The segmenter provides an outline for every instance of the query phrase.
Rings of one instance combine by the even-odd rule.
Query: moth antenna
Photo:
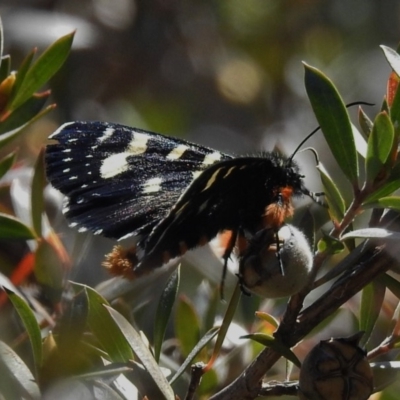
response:
[[[290,164],[292,161],[294,157],[298,152],[305,142],[315,134],[320,128],[320,126],[319,126],[316,128],[309,134],[304,138],[296,148],[295,150],[289,158],[288,160],[288,164]]]
[[[294,157],[299,151],[303,144],[317,132],[320,128],[320,126],[316,128],[302,140],[290,157],[288,158],[287,162],[289,165],[292,161]],[[376,104],[362,101],[357,101],[347,104],[346,103],[346,108],[348,108],[357,105],[362,105],[373,106]]]
[[[302,193],[308,196],[316,203],[325,207],[325,205],[320,202],[320,197],[325,195],[325,193],[323,192],[313,192],[307,191]],[[304,149],[302,149],[301,152],[306,151],[310,151],[313,153],[317,166],[319,163],[319,158],[318,154],[314,148],[310,147]]]

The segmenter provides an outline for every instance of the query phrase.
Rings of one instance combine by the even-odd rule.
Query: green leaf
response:
[[[373,123],[361,107],[359,107],[358,114],[358,121],[362,131],[364,138],[367,140],[372,130],[373,124]]]
[[[263,312],[257,311],[255,314],[257,315],[255,316],[270,324],[275,328],[278,328],[279,324],[279,321],[270,314]]]
[[[384,299],[386,287],[377,281],[370,283],[363,288],[362,293],[360,308],[359,325],[359,330],[365,332],[363,336],[360,341],[360,346],[364,346],[369,340],[381,310]]]
[[[386,112],[381,112],[376,117],[371,134],[368,140],[368,145],[366,163],[366,169],[367,181],[372,184],[385,165],[392,150],[394,139],[394,128]]]
[[[38,155],[34,169],[34,173],[32,181],[31,190],[31,202],[32,224],[37,236],[42,236],[42,220],[44,209],[44,200],[43,193],[46,183],[45,171],[44,156],[44,148]]]
[[[277,352],[290,361],[298,367],[301,368],[301,363],[295,354],[289,348],[285,346],[278,340],[272,336],[262,333],[254,333],[240,337],[243,339],[250,339],[255,341],[263,345],[272,349]]]
[[[161,352],[161,348],[164,338],[165,333],[167,326],[178,291],[179,287],[180,275],[180,266],[172,273],[172,274],[168,280],[160,298],[157,309],[155,318],[154,337],[154,347],[155,359],[158,363]]]
[[[175,396],[172,389],[156,362],[152,354],[143,341],[140,335],[124,317],[115,310],[108,306],[104,306],[107,310],[112,318],[119,328],[136,355],[146,369],[165,399],[170,400],[175,400]]]
[[[400,282],[391,276],[387,274],[384,274],[379,277],[379,278],[394,295],[399,299],[400,299]]]
[[[133,353],[127,339],[121,331],[105,307],[108,306],[108,302],[94,290],[92,288],[74,283],[74,286],[84,288],[88,299],[89,310],[88,313],[88,323],[92,332],[100,342],[103,348],[108,354],[112,362],[126,362],[134,358]]]
[[[387,182],[369,195],[363,203],[363,206],[367,206],[375,202],[384,197],[387,197],[400,188],[400,178],[398,179]]]
[[[34,271],[37,281],[44,286],[45,293],[48,299],[49,299],[54,303],[60,302],[64,287],[63,284],[64,273],[62,264],[55,249],[53,247],[48,241],[42,239],[39,244],[35,254],[35,264]]]
[[[88,299],[85,291],[80,288],[79,292],[74,295],[72,299],[69,300],[68,305],[62,314],[58,321],[57,328],[58,333],[57,340],[58,350],[60,354],[67,354],[72,351],[82,353],[81,346],[83,334],[87,331],[88,303]]]
[[[15,75],[15,81],[12,89],[12,93],[7,105],[7,110],[11,111],[10,105],[12,104],[13,100],[18,94],[22,86],[28,71],[31,66],[34,57],[38,49],[34,48],[24,59]],[[16,108],[18,107],[14,107],[14,109]]]
[[[337,254],[343,251],[345,247],[339,240],[323,233],[323,237],[319,240],[317,246],[318,252],[328,252],[328,254]]]
[[[203,329],[206,331],[210,330],[214,325],[216,314],[217,316],[217,310],[221,303],[221,299],[220,290],[218,286],[214,284],[214,288],[210,291],[210,295],[208,299],[206,311],[204,314],[203,321]]]
[[[392,231],[382,228],[365,228],[363,229],[355,230],[347,233],[342,236],[340,240],[346,240],[352,238],[361,238],[365,239],[370,238],[384,239],[393,240],[400,240],[400,232]]]
[[[208,367],[212,365],[218,356],[220,352],[228,330],[231,323],[236,312],[242,292],[239,284],[237,283],[234,291],[231,298],[226,311],[218,334],[213,351],[212,357],[208,364]]]
[[[358,187],[358,166],[357,153],[350,120],[346,107],[336,88],[330,79],[324,75],[321,71],[306,64],[305,64],[305,84],[307,93],[316,117],[327,142],[339,166],[350,181],[354,187]]]
[[[16,159],[16,151],[14,151],[6,156],[2,159],[0,161],[0,179],[8,172],[13,165]]]
[[[389,196],[387,197],[383,197],[376,201],[368,204],[368,208],[374,207],[375,208],[388,208],[400,211],[400,197],[396,196]]]
[[[379,47],[381,47],[388,62],[397,75],[400,77],[400,55],[394,50],[386,46],[382,45]]]
[[[199,340],[200,336],[200,321],[196,311],[193,305],[188,298],[182,296],[179,300],[177,306],[175,318],[175,332],[176,336],[179,341],[181,350],[184,357],[187,357],[188,355]]]
[[[169,383],[171,385],[179,378],[189,365],[191,365],[195,358],[200,352],[216,335],[220,329],[219,327],[213,327],[207,332],[193,348],[183,363],[170,380]]]
[[[36,371],[41,367],[42,363],[42,346],[41,331],[34,314],[29,306],[25,300],[18,294],[8,289],[5,289],[9,299],[13,305],[18,314],[21,319],[29,338],[31,344],[34,360]]]
[[[32,373],[20,357],[6,344],[0,341],[0,362],[4,368],[5,374],[1,377],[6,381],[12,381],[13,384],[17,386],[22,395],[21,398],[33,400],[40,400],[41,396],[39,388]]]
[[[27,72],[20,87],[19,88],[8,107],[8,110],[13,110],[19,107],[26,101],[47,82],[55,74],[65,61],[70,51],[74,35],[74,31],[73,33],[63,36],[55,42],[39,57]]]
[[[0,148],[4,147],[5,146],[13,140],[20,134],[22,133],[23,129],[37,120],[55,108],[54,104],[47,107],[43,110],[35,115],[33,118],[23,125],[20,126],[14,130],[0,136]],[[11,114],[12,115],[15,113]]]
[[[16,129],[21,127],[28,122],[40,112],[48,98],[48,95],[37,96],[32,96],[32,97],[20,107],[9,115],[4,121],[0,122],[0,135],[3,135]]]
[[[0,239],[22,239],[20,240],[36,239],[36,235],[31,229],[16,218],[8,214],[0,213]]]
[[[321,180],[323,184],[325,196],[327,202],[329,207],[329,211],[331,218],[335,221],[340,221],[342,220],[346,210],[345,202],[338,188],[321,163],[317,164],[317,168],[320,173]]]
[[[367,150],[367,143],[364,137],[356,127],[352,124],[353,135],[355,143],[356,149],[359,155],[364,159],[366,158]]]

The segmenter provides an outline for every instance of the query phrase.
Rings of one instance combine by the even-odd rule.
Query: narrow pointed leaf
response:
[[[400,55],[394,50],[386,46],[382,45],[379,47],[381,47],[388,62],[397,75],[400,76]]]
[[[341,237],[341,240],[346,240],[350,238],[365,238],[363,239],[372,238],[381,239],[396,240],[400,240],[400,232],[392,231],[382,228],[366,228],[352,231],[345,234]]]
[[[36,279],[43,287],[43,293],[48,299],[54,303],[58,303],[61,299],[63,293],[64,285],[63,287],[64,273],[62,263],[59,258],[58,255],[52,245],[46,240],[42,239],[39,243],[35,255],[35,259],[34,272]]]
[[[44,160],[44,149],[42,149],[37,158],[36,163],[34,169],[34,173],[32,181],[31,190],[31,205],[32,221],[33,227],[35,231],[38,236],[42,236],[42,220],[44,209],[44,200],[43,193],[46,183],[45,171]]]
[[[387,274],[384,274],[380,276],[380,279],[393,294],[400,300],[400,282],[391,276]]]
[[[47,82],[55,74],[65,61],[71,48],[74,35],[74,31],[73,33],[63,36],[55,42],[38,58],[27,72],[19,90],[17,91],[8,108],[9,110],[13,110],[19,107],[26,101]]]
[[[365,332],[360,341],[360,346],[365,346],[369,339],[373,330],[380,313],[384,299],[385,293],[385,286],[377,281],[376,282],[372,282],[365,286],[362,291],[360,310],[359,323],[359,331]]]
[[[365,139],[369,139],[368,138],[372,130],[373,124],[373,123],[361,107],[360,107],[358,111],[358,121],[362,131],[362,133]]]
[[[183,363],[171,379],[170,378],[169,384],[171,385],[179,378],[189,365],[191,365],[195,358],[200,352],[216,335],[220,329],[219,327],[214,327],[209,330],[200,340],[194,347]]]
[[[35,233],[31,229],[16,218],[7,214],[0,213],[0,239],[21,239],[25,240],[30,239],[35,239],[36,237]]]
[[[175,319],[175,330],[176,336],[179,341],[181,350],[184,357],[187,357],[200,338],[200,321],[196,311],[192,303],[185,297],[181,297],[177,304]]]
[[[381,187],[369,195],[362,205],[367,206],[370,204],[374,203],[380,199],[386,197],[388,197],[400,188],[400,177],[399,179],[390,181],[381,186]]]
[[[255,314],[257,315],[255,316],[270,324],[275,328],[278,328],[279,324],[279,321],[270,314],[263,312],[257,311]]]
[[[368,208],[372,207],[387,208],[398,210],[400,211],[400,197],[396,196],[387,196],[389,197],[385,197],[381,198],[375,202],[367,204]]]
[[[50,94],[46,93],[44,95],[38,96],[33,96],[19,108],[11,113],[4,121],[0,122],[0,135],[3,135],[20,127],[27,123],[38,114],[43,107],[47,100]]]
[[[4,147],[17,137],[17,136],[21,134],[24,128],[25,128],[55,108],[54,104],[47,106],[44,110],[43,110],[38,113],[31,119],[26,123],[23,125],[18,126],[17,128],[4,134],[0,136],[0,148]]]
[[[114,362],[126,362],[134,358],[133,353],[127,339],[104,306],[108,306],[108,302],[94,290],[92,288],[82,285],[75,284],[76,287],[81,287],[85,290],[88,300],[89,309],[88,314],[88,321],[91,331],[97,338],[102,345],[103,349],[107,352],[110,358]]]
[[[5,289],[9,298],[18,314],[24,326],[29,338],[31,344],[35,365],[36,370],[38,370],[42,363],[42,346],[41,331],[37,321],[30,307],[24,299],[20,295],[15,292]]]
[[[40,391],[34,377],[29,369],[20,357],[6,344],[0,341],[0,362],[3,366],[2,370],[6,369],[7,376],[3,377],[6,379],[13,380],[13,383],[17,385],[23,394],[23,398],[34,400],[40,400],[41,398]]]
[[[210,369],[218,356],[220,352],[228,330],[230,325],[232,321],[238,305],[241,295],[241,289],[239,284],[236,284],[236,286],[229,303],[222,322],[214,347],[212,356],[210,360],[207,365],[207,369]]]
[[[247,335],[240,337],[246,339],[250,339],[255,341],[261,344],[274,350],[300,368],[301,367],[301,363],[295,354],[289,348],[285,346],[278,340],[272,336],[262,333],[255,333]]]
[[[171,314],[173,306],[175,302],[178,291],[180,278],[180,265],[172,274],[168,280],[166,285],[161,295],[158,306],[155,319],[154,338],[154,348],[155,358],[157,362],[159,361],[161,350],[162,345],[169,318]]]
[[[353,135],[357,152],[364,159],[365,159],[367,154],[367,143],[364,137],[356,127],[352,124]]]
[[[327,172],[324,167],[320,162],[317,166],[317,168],[320,173],[321,180],[323,184],[325,196],[329,207],[329,212],[332,219],[336,221],[342,221],[346,208],[345,202],[337,186]]]
[[[167,400],[175,400],[175,396],[170,385],[161,371],[148,347],[144,343],[140,335],[124,317],[115,310],[105,305],[105,307],[127,340],[133,351],[146,369],[158,388]]]
[[[392,150],[394,138],[394,131],[393,126],[386,112],[379,113],[374,122],[373,129],[368,141],[368,145],[366,163],[366,167],[367,181],[372,183],[382,170]]]
[[[316,117],[327,142],[339,166],[350,181],[354,187],[358,187],[358,168],[357,153],[350,120],[346,107],[341,97],[336,88],[330,79],[317,69],[305,64],[305,84],[307,93]]]
[[[19,68],[15,75],[16,77],[9,103],[7,106],[7,110],[11,110],[11,105],[13,101],[18,94],[22,86],[28,71],[31,66],[34,57],[38,49],[34,48],[25,58]],[[18,107],[14,107],[14,109],[16,108]]]
[[[12,152],[0,160],[0,179],[10,170],[14,163],[16,159],[16,152]]]

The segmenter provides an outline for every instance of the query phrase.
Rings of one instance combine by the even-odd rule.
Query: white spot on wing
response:
[[[68,126],[75,123],[76,122],[70,122],[66,123],[62,125],[53,133],[49,136],[49,139],[53,139],[56,135],[62,131]]]
[[[87,231],[87,228],[85,227],[80,227],[78,230],[78,232],[82,233]]]
[[[189,147],[183,144],[181,144],[179,145],[170,151],[170,153],[165,157],[170,160],[175,160],[179,159],[188,148]]]
[[[161,189],[162,178],[157,177],[147,180],[143,185],[142,193],[152,193],[160,191]]]
[[[202,163],[204,165],[210,165],[215,163],[216,162],[221,160],[222,156],[222,154],[221,153],[216,151],[210,154],[206,155]]]
[[[230,168],[229,169],[223,177],[224,179],[228,177],[232,171],[237,167],[234,166]]]
[[[217,176],[222,169],[223,168],[219,168],[213,173],[211,177],[208,181],[206,185],[202,191],[202,192],[208,189],[208,188],[212,186],[215,181],[217,177]]]
[[[105,129],[102,136],[97,139],[97,141],[99,144],[103,142],[113,135],[114,131],[115,132],[114,128],[109,127]]]
[[[192,174],[192,179],[194,180],[196,179],[200,176],[203,171],[193,171]]]
[[[70,172],[70,168],[67,168],[65,169],[61,172],[66,173]]]
[[[128,238],[133,236],[133,233],[129,233],[119,238],[118,241],[120,241]]]
[[[106,158],[103,162],[100,169],[101,177],[105,179],[111,178],[128,170],[129,169],[129,165],[127,161],[127,157],[134,155],[138,155],[144,153],[147,148],[147,142],[150,136],[146,134],[135,132],[131,141],[125,151],[117,154],[114,154]]]

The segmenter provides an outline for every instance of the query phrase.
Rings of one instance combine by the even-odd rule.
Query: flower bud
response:
[[[239,271],[239,277],[244,290],[248,290],[262,297],[269,298],[276,298],[290,296],[298,292],[306,285],[309,274],[312,267],[313,257],[310,247],[303,233],[295,227],[291,225],[285,225],[280,228],[277,234],[279,242],[279,252],[278,249],[276,235],[272,229],[265,229],[259,232],[251,239],[248,247],[244,253],[240,258]]]
[[[373,390],[373,379],[372,372],[364,351],[358,346],[359,340],[363,334],[362,332],[349,338],[341,338],[322,341],[312,349],[305,359],[302,366],[300,374],[299,383],[300,391],[299,396],[301,400],[367,400],[370,396]]]

